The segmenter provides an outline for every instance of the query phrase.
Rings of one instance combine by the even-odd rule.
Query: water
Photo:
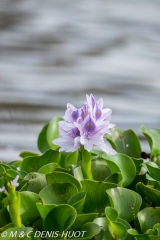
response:
[[[87,0],[76,1],[52,0],[40,1],[0,0],[0,7],[0,159],[6,161],[19,159],[18,155],[22,150],[38,151],[36,144],[37,136],[43,125],[56,115],[63,116],[68,101],[78,107],[85,101],[85,94],[93,93],[96,98],[103,97],[106,106],[113,110],[112,122],[116,124],[118,128],[126,129],[133,128],[142,140],[143,149],[147,151],[150,149],[139,131],[140,124],[152,128],[160,128],[160,122],[160,36],[160,2],[156,0],[151,1],[147,0],[123,1]]]

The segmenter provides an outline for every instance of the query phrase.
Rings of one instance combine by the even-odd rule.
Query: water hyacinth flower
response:
[[[101,97],[97,102],[93,95],[86,95],[87,99],[87,102],[83,104],[82,108],[77,109],[71,104],[67,103],[67,109],[64,116],[64,121],[59,121],[59,137],[52,142],[60,147],[59,151],[73,152],[77,150],[80,146],[84,146],[84,149],[89,152],[94,148],[92,147],[97,147],[101,149],[105,152],[112,155],[116,154],[116,151],[107,145],[107,143],[104,137],[104,134],[111,134],[110,129],[116,125],[110,123],[111,118],[112,110],[108,108],[103,109],[103,100]]]
[[[17,182],[19,178],[19,175],[17,175],[15,179],[12,181],[11,180],[11,185],[17,187],[19,186],[19,183]]]

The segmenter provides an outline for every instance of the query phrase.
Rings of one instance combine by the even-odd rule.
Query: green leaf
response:
[[[19,156],[23,158],[23,159],[27,157],[37,156],[40,154],[36,153],[27,151],[24,151],[20,153]],[[21,161],[16,161],[16,163],[19,162]],[[15,163],[14,164],[15,166]]]
[[[92,223],[88,222],[89,223],[84,224],[81,230],[81,233],[83,230],[84,234],[83,237],[79,238],[79,239],[83,240],[90,239],[98,234],[99,234],[99,233],[101,229],[96,223]],[[74,238],[72,239],[76,239],[78,238]]]
[[[91,212],[104,212],[104,208],[108,205],[110,204],[106,191],[107,189],[116,187],[116,184],[103,182],[99,182],[91,180],[83,180],[81,181],[82,187],[82,191],[86,192],[86,200],[84,208],[84,212],[88,213]]]
[[[72,165],[77,165],[79,155],[79,151],[77,149],[77,151],[69,153],[65,159],[65,166],[66,168]]]
[[[109,226],[108,222],[107,222],[105,217],[99,217],[94,220],[94,224],[95,223],[101,227],[101,231],[95,238],[95,240],[113,240],[113,239],[110,232],[109,231],[108,226],[109,228]],[[130,229],[131,228],[130,224],[122,219],[118,219],[120,218],[117,219],[119,223],[123,224],[122,229],[125,225],[126,230],[125,228],[125,235],[127,235],[127,233],[126,229]],[[125,240],[135,240],[130,236],[128,235],[126,239],[125,237]],[[117,235],[114,239],[119,239]]]
[[[116,238],[120,240],[122,240],[126,239],[127,235],[127,230],[125,226],[125,225],[120,222],[117,222],[118,214],[118,212],[114,209],[110,207],[106,207],[105,210],[105,214],[107,219],[108,225],[109,230],[111,234],[114,239]]]
[[[141,182],[146,185],[148,181],[146,178],[146,174],[137,174],[134,180],[127,188],[136,192],[137,192],[137,191],[136,187],[137,183]]]
[[[128,235],[135,237],[130,239],[141,240],[151,240],[148,234],[138,234],[138,232],[134,229],[130,229],[126,231],[130,234]]]
[[[43,230],[44,232],[44,226],[42,218],[39,218],[33,222],[32,225],[33,226],[34,226],[35,231],[36,229],[39,230],[38,233],[42,232]],[[36,237],[38,237],[37,235]],[[39,235],[39,237],[40,237],[40,236]],[[43,237],[44,239],[44,236]],[[47,235],[47,237],[48,237],[48,236]]]
[[[79,166],[75,168],[73,172],[74,172],[74,177],[79,181],[83,180],[84,178],[82,172],[81,166]]]
[[[134,229],[130,228],[129,230],[128,228],[128,233],[132,235],[138,235],[138,232]]]
[[[145,233],[149,235],[157,235],[155,230],[151,229],[148,229]]]
[[[159,236],[149,236],[149,239],[152,240],[159,240]],[[145,240],[146,240],[146,239],[145,238]]]
[[[78,193],[70,198],[68,202],[69,205],[72,205],[76,210],[78,215],[79,214],[83,212],[83,210],[86,197],[86,193],[85,192],[81,192],[79,193]]]
[[[44,125],[41,131],[38,136],[37,143],[38,149],[43,153],[47,151],[50,147],[47,140],[47,131],[49,124],[48,122],[46,125]]]
[[[1,237],[1,232],[3,232],[8,229],[14,227],[11,221],[10,223],[9,223],[3,227],[1,228],[0,229],[0,235]]]
[[[92,159],[91,157],[91,153],[87,151],[84,147],[85,146],[81,146],[82,161],[81,162],[81,168],[83,175],[84,179],[88,179],[92,180],[93,178],[91,167]]]
[[[111,132],[112,134],[107,136],[107,140],[110,142],[113,147],[118,153],[122,153],[131,157],[138,158],[140,158],[141,152],[141,148],[139,140],[136,134],[131,129],[123,131],[115,128],[111,130]]]
[[[38,194],[31,192],[23,191],[25,192],[20,192],[20,200],[21,204],[20,205],[20,211],[22,223],[24,225],[28,225],[32,223],[34,221],[39,217],[39,213],[37,209],[36,204],[37,202],[41,202],[41,200]]]
[[[58,146],[52,143],[53,140],[59,137],[59,129],[58,125],[59,121],[61,121],[64,119],[60,117],[56,117],[54,118],[50,121],[47,129],[46,134],[47,141],[51,149],[52,148],[53,150],[57,149]]]
[[[0,228],[4,227],[6,225],[11,222],[11,220],[9,214],[9,213],[6,208],[4,208],[0,210]]]
[[[54,163],[59,163],[60,159],[60,153],[57,151],[49,149],[49,150],[44,153],[43,155],[39,156],[32,157],[28,157],[24,159],[22,165],[23,169],[27,172],[34,172],[38,171],[41,167],[49,163],[56,162]]]
[[[44,226],[46,230],[51,231],[65,231],[69,228],[71,227],[75,220],[77,214],[75,209],[69,205],[65,204],[62,204],[52,209],[47,215],[44,222]]]
[[[63,168],[67,167],[66,166],[66,160],[67,156],[71,153],[66,152],[62,151],[64,152],[61,152],[61,159],[59,165]],[[67,169],[66,168],[66,170],[67,170]]]
[[[100,215],[96,213],[88,213],[86,214],[77,214],[76,220],[75,221],[73,225],[72,224],[72,229],[76,231],[77,230],[81,230],[82,226],[86,223],[89,222],[93,222],[94,219]]]
[[[22,163],[22,160],[14,160],[16,161],[12,161],[7,163],[7,167],[11,168],[12,166],[17,167],[15,168],[21,167]],[[5,165],[5,164],[4,163],[4,165]]]
[[[53,173],[56,168],[61,168],[58,164],[53,162],[54,163],[49,163],[41,167],[38,171],[40,173],[46,174],[49,173]]]
[[[110,222],[109,229],[111,234],[113,238],[117,237],[117,239],[122,240],[126,239],[127,235],[127,231],[126,227],[122,224],[118,222]]]
[[[140,129],[140,131],[144,134],[147,139],[150,146],[151,152],[151,154],[152,158],[154,156],[160,155],[160,129],[148,129],[144,126],[141,126]]]
[[[148,200],[152,202],[155,206],[160,206],[160,191],[157,190],[144,185],[143,183],[138,183],[136,187],[136,188],[138,192],[142,197],[144,200],[144,201]]]
[[[46,179],[44,174],[36,173],[29,173],[29,174],[25,176],[24,180],[29,180],[21,189],[21,191],[24,191],[25,190],[37,193],[39,193],[41,190],[42,189],[47,185]]]
[[[105,179],[104,182],[108,182],[117,184],[122,180],[122,176],[121,173],[115,173],[113,174],[112,174]]]
[[[45,187],[41,190],[39,194],[44,204],[63,204],[68,203],[68,200],[79,191],[78,190],[72,183],[55,183],[50,185],[49,185]]]
[[[4,177],[2,175],[0,178],[0,188],[2,188],[4,186],[5,182]]]
[[[22,160],[17,160],[19,161],[14,161],[9,163],[11,169],[16,171],[17,173],[18,171],[18,176],[19,174],[21,178],[24,178],[27,173],[28,172],[23,171],[22,164]]]
[[[97,218],[94,220],[94,224],[95,223],[101,227],[101,230],[99,234],[95,237],[95,240],[113,240],[113,239],[109,231],[108,226],[106,219],[106,217],[100,217],[98,218]]]
[[[104,181],[104,179],[105,179],[111,174],[109,169],[107,165],[105,160],[101,159],[97,159],[99,160],[93,160],[92,163],[92,167],[93,179],[99,181]]]
[[[143,162],[143,159],[141,158],[132,158],[133,161],[136,167],[136,172],[139,174],[141,170]]]
[[[119,213],[119,217],[129,222],[130,222],[135,219],[140,208],[142,201],[142,200],[139,194],[131,190],[119,187],[115,188],[109,189],[106,191],[109,197],[110,201],[111,207],[115,208],[118,212]]]
[[[116,222],[118,218],[118,213],[114,208],[110,207],[106,207],[105,210],[105,214],[108,219],[113,222]]]
[[[51,210],[57,206],[56,204],[43,204],[39,202],[37,202],[36,205],[39,212],[43,220],[45,219],[47,215]]]
[[[147,170],[152,178],[158,181],[160,181],[160,170],[157,164],[153,162],[147,162],[142,165],[147,169]]]
[[[11,167],[5,164],[1,163],[0,164],[0,172],[1,174],[5,173],[5,170],[10,169],[11,169]]]
[[[129,157],[123,154],[117,154],[112,156],[105,153],[104,152],[103,157],[106,161],[109,167],[112,174],[117,173],[121,173],[122,177],[122,179],[118,184],[118,186],[125,187],[132,183],[136,175],[136,168],[134,163],[133,160]]]
[[[19,176],[18,172],[11,169],[6,169],[6,174],[10,177],[14,179],[18,174]]]
[[[138,219],[140,224],[141,230],[143,233],[147,231],[148,229],[152,229],[154,225],[160,222],[160,208],[158,207],[153,207],[155,208],[150,207],[148,208],[146,208],[142,210],[138,213]]]
[[[18,191],[22,191],[21,190],[23,187],[25,192],[27,188],[26,183],[29,181],[27,180],[23,180],[19,182],[19,186],[15,189]],[[24,188],[24,186],[25,186],[25,187]]]
[[[159,237],[160,235],[160,223],[158,223],[154,225],[153,229],[157,231]]]
[[[67,173],[57,172],[53,172],[55,173],[49,174],[46,175],[46,179],[48,184],[57,183],[71,183],[75,185],[80,192],[81,188],[81,185],[76,178],[75,178],[71,175]]]
[[[118,222],[122,223],[126,228],[127,230],[131,228],[131,225],[126,221],[124,219],[118,218]],[[127,239],[128,239],[128,238],[127,237]]]

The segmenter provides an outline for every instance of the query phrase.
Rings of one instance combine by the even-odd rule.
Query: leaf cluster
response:
[[[8,210],[7,205],[6,197],[4,193],[0,193],[0,233],[7,232],[6,240],[8,240],[9,233],[14,230],[20,232],[23,230],[26,233],[32,230],[31,239],[41,239],[34,237],[34,232],[39,231],[57,231],[60,233],[64,232],[85,231],[83,238],[79,237],[78,239],[106,240],[156,240],[160,239],[160,136],[160,129],[148,129],[143,126],[140,129],[147,139],[151,150],[148,161],[144,160],[139,139],[132,130],[123,131],[118,129],[114,129],[111,136],[106,136],[106,139],[118,153],[112,156],[98,150],[94,150],[89,154],[92,160],[91,169],[92,167],[93,180],[85,179],[82,172],[81,165],[81,152],[77,151],[72,153],[59,152],[56,145],[52,144],[52,140],[58,137],[58,122],[61,118],[54,118],[51,122],[45,125],[38,136],[38,147],[41,153],[24,152],[20,153],[22,160],[10,162],[9,164],[0,163],[0,187],[5,186],[18,175],[20,176],[19,186],[17,189],[20,195],[20,212],[23,228],[17,228],[13,227]],[[19,238],[17,234],[13,239],[28,239],[26,236]],[[78,238],[73,236],[68,239],[77,239]],[[5,239],[1,235],[0,240]]]

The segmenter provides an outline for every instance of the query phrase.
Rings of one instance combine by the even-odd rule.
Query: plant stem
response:
[[[20,197],[19,192],[17,192],[15,191],[15,187],[10,185],[11,184],[8,184],[9,190],[8,196],[9,204],[9,211],[10,217],[12,221],[13,226],[16,227],[22,227],[21,219],[20,214]]]
[[[91,169],[91,153],[84,149],[84,146],[81,146],[82,159],[82,163],[81,168],[82,166],[82,171],[84,179],[88,179],[93,180],[93,177]]]

